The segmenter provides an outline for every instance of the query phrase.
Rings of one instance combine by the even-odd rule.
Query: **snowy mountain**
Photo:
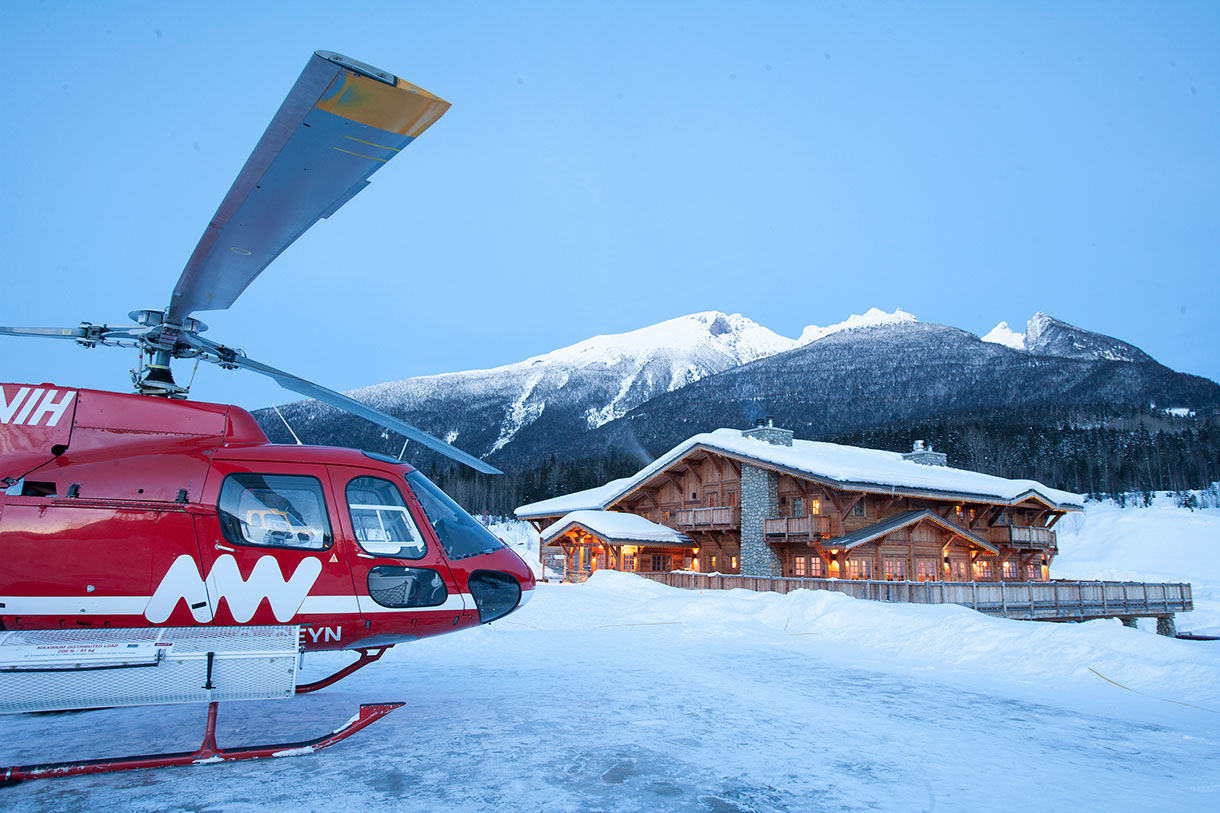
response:
[[[688,315],[622,334],[597,336],[555,351],[497,368],[414,378],[367,387],[350,392],[353,397],[408,420],[476,455],[495,455],[510,446],[533,451],[544,449],[548,438],[578,434],[602,426],[652,398],[703,378],[796,347],[797,341],[779,335],[738,314],[730,315],[714,311]],[[290,423],[304,437],[326,436],[333,443],[337,432],[346,434],[347,446],[375,440],[380,431],[314,402],[301,402],[281,409]],[[274,414],[263,422],[273,432],[282,431]]]
[[[661,453],[692,434],[720,427],[743,427],[768,414],[801,437],[819,439],[860,430],[1003,411],[1012,416],[1038,409],[1147,409],[1153,404],[1173,403],[1210,411],[1220,407],[1220,388],[1212,381],[1171,371],[1129,345],[1045,318],[1043,331],[1034,350],[1015,350],[951,327],[906,320],[835,333],[811,343],[718,374],[646,402],[623,417],[555,450],[559,457],[641,449],[644,457]],[[1074,337],[1096,337],[1089,352],[1079,349]],[[1117,364],[1111,359],[1124,346],[1131,361]]]
[[[1134,346],[1111,337],[1083,329],[1038,312],[1027,324],[1026,333],[1016,333],[1003,321],[982,337],[982,341],[1001,345],[1035,355],[1098,361],[1153,362],[1152,358]]]
[[[834,433],[976,411],[1060,405],[1107,404],[1136,407],[1168,403],[1192,409],[1213,409],[1220,404],[1220,390],[1214,383],[1168,370],[1131,345],[1037,313],[1022,335],[1002,324],[981,339],[957,328],[922,323],[900,309],[888,314],[875,308],[828,327],[808,326],[797,340],[783,337],[740,315],[710,312],[688,315],[623,334],[594,337],[564,348],[498,368],[413,378],[359,389],[349,394],[511,471],[543,466],[549,458],[576,460],[616,453],[643,460],[694,433],[724,426],[743,426],[768,413],[805,437],[818,438]],[[401,441],[368,423],[309,400],[280,409],[304,442],[357,447],[399,454]],[[256,416],[274,441],[292,442],[278,416],[273,412]],[[407,460],[428,461],[413,449]]]

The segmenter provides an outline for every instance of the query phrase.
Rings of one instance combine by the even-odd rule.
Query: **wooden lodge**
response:
[[[629,572],[665,572],[673,570],[689,570],[695,565],[698,545],[692,538],[671,528],[654,523],[638,515],[621,512],[584,510],[572,512],[541,531],[541,547],[544,563],[553,571],[562,572],[566,581],[580,581],[598,569],[612,569]],[[547,549],[552,550],[551,560],[547,561]]]
[[[747,431],[724,429],[691,437],[631,478],[517,508],[516,515],[531,522],[543,534],[542,557],[549,566],[577,579],[601,567],[642,572],[680,570],[765,577],[930,582],[1046,582],[1058,548],[1055,525],[1067,512],[1082,510],[1082,498],[1032,481],[1007,479],[948,467],[944,456],[921,443],[905,454],[793,439],[792,432],[765,423]],[[636,538],[617,538],[595,527],[616,513],[634,515],[648,525],[634,525]]]

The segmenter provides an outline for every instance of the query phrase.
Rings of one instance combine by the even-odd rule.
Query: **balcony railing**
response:
[[[827,515],[811,515],[813,516],[764,518],[764,532],[766,537],[797,537],[803,539],[810,539],[816,536],[829,536],[831,532],[831,517]]]
[[[726,528],[740,526],[740,508],[736,506],[725,506],[721,507],[713,507],[677,510],[669,512],[670,520],[678,529]]]
[[[1047,549],[1057,549],[1057,533],[1053,529],[1042,527],[1020,526],[1009,526],[1008,541],[1011,547],[1042,550]]]

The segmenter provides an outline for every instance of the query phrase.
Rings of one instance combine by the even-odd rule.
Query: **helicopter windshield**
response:
[[[494,551],[504,547],[504,543],[470,515],[440,489],[417,470],[406,475],[406,479],[424,511],[438,538],[450,559],[462,559]]]

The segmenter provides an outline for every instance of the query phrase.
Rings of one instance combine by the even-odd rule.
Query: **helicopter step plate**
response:
[[[287,698],[296,694],[299,626],[220,627],[16,631],[0,633],[0,713],[40,712],[117,706]]]

